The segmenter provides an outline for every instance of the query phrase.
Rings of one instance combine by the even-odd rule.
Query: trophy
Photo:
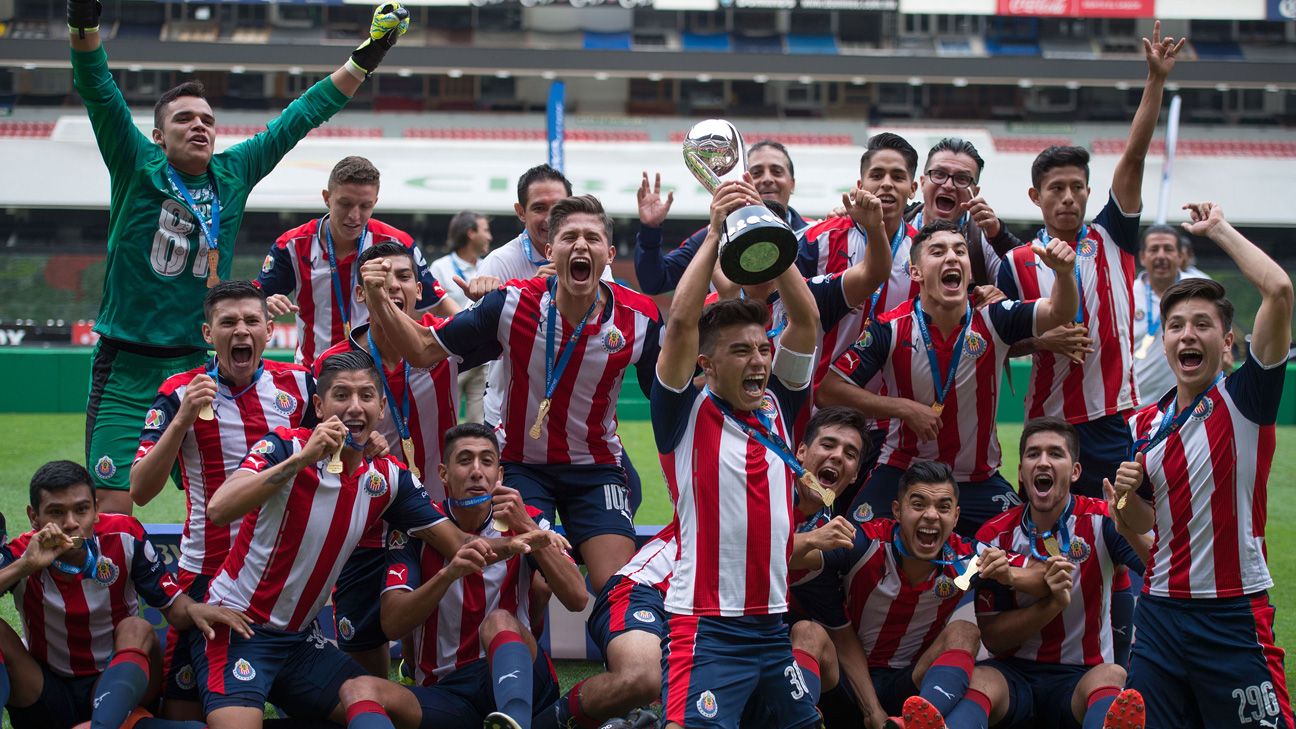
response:
[[[740,285],[751,285],[772,280],[788,268],[796,258],[798,250],[797,236],[787,223],[760,203],[737,209],[727,217],[720,241],[719,260],[723,272],[732,281]],[[736,179],[747,171],[746,150],[741,134],[729,121],[712,119],[695,124],[684,139],[683,152],[686,166],[705,189],[714,194],[724,179]]]

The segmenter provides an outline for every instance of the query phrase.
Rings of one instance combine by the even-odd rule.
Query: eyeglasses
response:
[[[970,175],[966,173],[958,173],[952,174],[943,169],[933,168],[925,173],[928,178],[934,183],[938,185],[942,185],[951,180],[954,186],[961,189],[966,188],[975,183],[975,179]]]

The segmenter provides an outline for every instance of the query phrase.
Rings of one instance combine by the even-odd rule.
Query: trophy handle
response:
[[[696,179],[714,196],[722,181],[701,159],[694,151],[686,149],[683,153],[686,166]]]

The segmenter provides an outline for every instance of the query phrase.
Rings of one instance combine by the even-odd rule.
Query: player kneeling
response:
[[[10,682],[8,712],[14,729],[65,729],[88,719],[95,729],[133,725],[141,713],[135,707],[155,701],[161,688],[161,653],[152,625],[138,616],[140,596],[180,631],[196,627],[206,635],[214,634],[212,623],[225,623],[215,630],[248,630],[241,616],[227,610],[195,602],[184,594],[172,575],[168,574],[140,523],[129,515],[99,514],[90,474],[77,463],[56,460],[39,468],[31,480],[28,514],[34,529],[0,549],[0,591],[14,590],[14,601],[22,617],[26,645],[8,625],[0,622],[0,645]],[[201,726],[153,719],[152,728]]]

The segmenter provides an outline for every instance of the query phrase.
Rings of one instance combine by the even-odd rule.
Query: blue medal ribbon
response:
[[[217,396],[230,401],[236,401],[249,391],[255,387],[264,371],[264,361],[260,364],[252,377],[250,384],[238,392],[227,395],[220,392],[220,387],[221,381],[219,375],[218,359],[214,355],[206,370],[206,374],[214,380],[218,386],[217,392]]]
[[[408,423],[410,403],[410,380],[411,366],[407,360],[402,361],[403,367],[404,387],[399,409],[397,409],[394,396],[382,367],[382,359],[371,333],[371,329],[367,329],[366,334],[369,353],[382,375],[381,379],[386,396],[389,411],[396,425],[399,437],[404,441],[411,437]]]
[[[325,216],[320,219],[319,226],[324,228],[324,235],[332,285],[343,323],[345,337],[350,337],[351,321],[350,297],[344,290],[338,270],[337,260],[329,222],[329,216]],[[357,241],[356,260],[363,249],[364,240],[368,235],[368,224]],[[357,266],[353,266],[352,279],[354,280],[358,274]]]
[[[925,560],[933,565],[942,566],[951,566],[969,560],[976,552],[960,557],[955,554],[951,545],[946,541],[942,548],[942,558]],[[904,545],[900,535],[900,527],[898,523],[893,527],[892,544],[896,551],[903,557],[911,559],[919,559],[910,554]],[[966,569],[957,571],[960,576]]]
[[[1030,515],[1030,508],[1028,504],[1023,510],[1022,527],[1030,542],[1030,549],[1033,557],[1041,561],[1048,561],[1049,555],[1038,552],[1037,544],[1043,540],[1055,536],[1060,539],[1059,544],[1063,556],[1069,553],[1071,545],[1071,537],[1068,523],[1074,507],[1074,497],[1068,497],[1068,503],[1052,529],[1039,534],[1038,529]]]
[[[551,262],[547,259],[542,257],[537,260],[533,256],[533,249],[528,231],[524,230],[520,236],[520,242],[527,260],[534,266],[539,267]]]
[[[1079,246],[1087,239],[1089,232],[1088,225],[1082,225],[1075,243],[1077,258],[1073,269],[1079,295],[1079,304],[1074,322],[1078,324],[1085,324],[1085,295],[1079,259]],[[1042,246],[1047,247],[1049,238],[1045,228],[1041,228],[1037,233],[1036,239]]]
[[[1166,410],[1162,411],[1162,418],[1155,433],[1136,440],[1132,444],[1128,460],[1133,460],[1137,454],[1148,452],[1181,428],[1193,414],[1201,403],[1215,388],[1224,377],[1221,372],[1216,377],[1211,386],[1195,397],[1190,406],[1183,411],[1176,414],[1177,392],[1172,392]]]
[[[907,230],[907,224],[902,220],[896,233],[891,240],[890,246],[893,264],[899,247],[903,241]],[[865,320],[865,329],[874,318],[876,306],[883,289],[886,285],[885,281],[878,289],[874,291],[870,298],[869,308]],[[868,244],[866,232],[864,233],[866,246]]]
[[[212,190],[212,197],[210,211],[210,221],[206,220],[199,214],[197,204],[174,167],[168,164],[168,179],[171,184],[173,192],[184,200],[207,242],[207,247],[212,250],[217,249],[219,244],[220,220],[220,205],[215,185],[214,178],[209,175],[209,180]]]
[[[59,559],[55,559],[51,564],[57,569],[66,574],[74,576],[80,575],[88,577],[93,575],[98,562],[98,557],[94,548],[95,540],[92,538],[84,541],[86,553],[86,560],[84,565],[80,567],[76,567],[68,564]]]
[[[456,275],[461,279],[467,280],[464,274],[464,271],[457,261],[458,257],[454,252],[451,252],[448,257],[451,265]]]
[[[1150,277],[1145,287],[1146,291],[1146,315],[1148,323],[1147,332],[1147,336],[1151,337],[1155,337],[1160,330],[1162,322],[1159,316],[1159,310],[1155,310],[1153,304],[1153,292]],[[1176,283],[1180,282],[1182,275],[1180,274],[1176,276]],[[1155,320],[1153,318],[1154,311],[1158,314]]]
[[[932,375],[935,394],[934,407],[943,410],[944,400],[952,386],[963,351],[966,337],[972,324],[973,312],[969,300],[964,324],[953,346],[948,373],[942,379],[937,355],[921,304],[921,297],[914,299],[914,307],[919,330],[924,342]]]
[[[448,498],[446,503],[455,508],[470,508],[478,506],[491,500],[492,496],[489,492],[477,496],[461,499]]]
[[[596,296],[589,308],[575,328],[571,336],[565,341],[556,361],[554,356],[555,340],[558,329],[556,294],[557,280],[555,276],[550,276],[547,281],[550,300],[547,314],[545,374],[545,400],[551,399],[556,386],[567,366],[579,340],[583,336],[586,325],[601,300],[601,284],[596,290]]]
[[[736,415],[731,406],[719,398],[705,386],[703,391],[717,409],[746,435],[756,440],[780,458],[794,473],[799,478],[807,473],[806,469],[802,466],[784,440],[774,431],[772,418],[767,421],[757,410],[755,414],[761,428],[754,427]]]

